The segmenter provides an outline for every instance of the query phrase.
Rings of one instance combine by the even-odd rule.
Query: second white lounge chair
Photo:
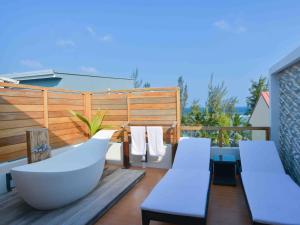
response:
[[[257,224],[263,225],[267,224],[298,225],[300,224],[300,205],[299,201],[300,197],[300,188],[285,172],[274,143],[270,141],[241,141],[239,145],[240,147],[240,151],[242,170],[241,176],[245,194],[248,204],[253,224]]]
[[[194,225],[205,224],[207,211],[209,191],[210,181],[209,163],[210,161],[210,139],[200,138],[182,138],[179,143],[176,154],[173,166],[156,186],[141,205],[143,225],[149,225],[150,220],[154,220],[174,223],[177,224]]]

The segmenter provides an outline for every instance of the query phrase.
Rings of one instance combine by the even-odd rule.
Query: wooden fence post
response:
[[[265,131],[265,138],[268,142],[270,139],[270,128],[266,128]]]
[[[177,88],[176,95],[177,100],[176,111],[177,111],[176,114],[176,121],[177,119],[176,128],[176,142],[177,144],[180,138],[181,132],[181,105],[180,94],[180,90],[181,89]]]
[[[128,133],[125,127],[123,129],[123,167],[127,169],[128,168],[130,167],[129,150],[129,138]]]
[[[48,91],[47,89],[43,89],[43,105],[44,121],[44,127],[47,128],[48,128],[49,124],[48,113]]]
[[[223,131],[220,127],[218,137],[218,146],[221,147],[223,146]]]
[[[92,116],[91,113],[92,115],[91,110],[92,106],[90,105],[92,104],[91,99],[91,93],[89,92],[85,92],[83,93],[84,99],[84,113],[90,121]]]
[[[127,123],[131,122],[130,121],[130,95],[132,94],[128,93],[126,98],[127,106]]]
[[[177,126],[171,128],[171,138],[170,136],[171,140],[172,154],[172,162],[171,160],[172,164],[173,164],[175,157],[177,149],[178,143],[176,127]]]

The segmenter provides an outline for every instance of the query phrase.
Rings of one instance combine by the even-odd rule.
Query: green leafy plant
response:
[[[73,111],[74,110],[70,110],[70,112],[71,114],[79,119],[87,125],[89,133],[89,137],[91,137],[97,133],[99,131],[105,128],[102,124],[103,122],[104,116],[105,118],[105,113],[101,111],[98,111],[92,119],[90,120],[84,115],[82,113]]]

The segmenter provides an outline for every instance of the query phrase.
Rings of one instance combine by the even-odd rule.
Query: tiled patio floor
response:
[[[208,215],[207,225],[250,225],[251,223],[248,211],[240,182],[239,181],[236,187],[212,185],[211,188]],[[167,170],[159,169],[147,168],[145,177],[111,209],[95,224],[100,225],[141,225],[141,218],[139,206],[154,186],[160,180]],[[151,225],[168,225],[165,223],[155,222],[151,222]]]

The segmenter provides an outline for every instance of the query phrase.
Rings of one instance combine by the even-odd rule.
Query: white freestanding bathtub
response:
[[[101,130],[89,140],[77,147],[71,146],[69,150],[52,158],[47,159],[42,161],[13,168],[11,171],[12,177],[16,184],[16,189],[21,196],[28,204],[37,209],[44,210],[52,209],[64,206],[84,196],[94,189],[98,183],[103,172],[105,162],[105,158],[108,148],[109,142],[114,131],[110,130]]]

